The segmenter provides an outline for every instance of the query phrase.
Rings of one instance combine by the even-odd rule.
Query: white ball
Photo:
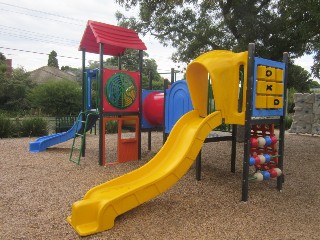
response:
[[[262,173],[258,172],[256,172],[253,176],[255,177],[255,181],[263,181],[263,177]]]
[[[261,154],[259,155],[258,156],[260,160],[260,164],[264,164],[266,160],[265,156]]]
[[[261,137],[259,137],[257,138],[259,147],[261,148],[265,146],[266,142],[265,138]]]
[[[277,172],[277,176],[280,176],[282,173],[281,169],[277,168],[275,168],[273,169]]]

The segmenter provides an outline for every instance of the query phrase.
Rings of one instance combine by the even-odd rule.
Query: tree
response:
[[[298,92],[302,93],[309,92],[310,90],[311,85],[312,81],[310,73],[301,67],[296,65],[290,64],[289,63],[289,67],[290,71],[288,73],[288,82],[287,87],[289,88],[293,88]]]
[[[62,71],[75,75],[76,79],[77,82],[80,83],[82,82],[82,72],[81,68],[76,68],[68,66],[62,66],[61,69]]]
[[[66,79],[62,81],[49,80],[48,82],[38,85],[29,93],[28,97],[33,107],[40,109],[44,113],[54,116],[57,116],[73,114],[73,115],[78,114],[81,109],[82,97],[82,93],[81,86],[75,82],[70,80]]]
[[[30,92],[34,85],[29,77],[29,75],[24,68],[20,67],[13,70],[12,76],[5,75],[3,79],[2,79],[0,83],[0,87],[3,91],[0,91],[0,105],[2,109],[10,111],[19,111],[26,110],[30,109],[30,103],[27,98],[27,94]]]
[[[0,80],[3,78],[7,70],[6,58],[0,51]]]
[[[256,55],[279,61],[281,61],[283,52],[289,52],[291,58],[299,57],[306,53],[313,52],[319,54],[320,47],[319,40],[320,0],[297,1],[293,0],[245,0],[241,1],[225,0],[212,1],[208,0],[201,1],[193,0],[167,0],[163,1],[157,0],[153,1],[143,0],[116,0],[119,4],[128,8],[139,5],[139,19],[129,18],[118,12],[116,16],[120,25],[125,25],[134,29],[143,34],[149,34],[153,36],[165,45],[171,45],[177,49],[173,56],[173,61],[188,63],[197,56],[210,50],[225,49],[237,52],[247,50],[248,43],[252,42],[256,43]],[[319,71],[320,66],[316,65],[318,60],[316,58],[314,72]]]
[[[144,51],[143,67],[142,65],[143,70],[142,75],[143,75],[142,84],[142,88],[146,89],[149,85],[148,84],[148,77],[150,73],[153,83],[153,89],[163,89],[163,80],[161,76],[159,74],[157,70],[157,65],[155,60],[153,59],[148,58],[148,54]],[[124,54],[124,55],[121,56],[121,63],[122,69],[128,70],[131,71],[139,71],[139,59],[138,52],[137,50],[127,49]],[[105,68],[114,69],[118,69],[118,57],[112,57],[105,60],[104,64],[103,64]],[[89,67],[92,68],[98,68],[100,64],[96,61],[92,61],[90,62],[89,63]]]
[[[48,63],[47,66],[58,68],[59,68],[57,56],[57,54],[53,49],[49,55],[48,59]]]
[[[320,88],[320,83],[316,81],[312,81],[310,85],[310,88]]]

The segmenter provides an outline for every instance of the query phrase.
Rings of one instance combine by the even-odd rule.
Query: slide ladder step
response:
[[[70,154],[69,161],[73,162],[79,165],[80,163],[81,158],[83,150],[84,144],[85,146],[86,131],[88,126],[90,115],[92,115],[91,113],[87,114],[83,112],[81,112],[78,117],[77,119],[76,126],[76,132],[73,139],[73,142]],[[76,155],[74,150],[78,150],[77,154]]]
[[[76,126],[76,132],[73,139],[73,142],[70,154],[69,161],[73,162],[79,165],[80,163],[82,152],[83,147],[85,142],[86,131],[85,130],[87,126],[88,119],[88,115],[82,112],[81,112],[78,117],[77,119]],[[82,134],[79,133],[78,130],[80,126],[80,130],[83,129]],[[84,118],[85,120],[85,121],[83,120]],[[74,151],[77,150],[76,152]],[[84,128],[83,126],[84,124]]]

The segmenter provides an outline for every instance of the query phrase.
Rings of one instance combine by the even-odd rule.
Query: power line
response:
[[[63,42],[51,41],[52,40],[41,39],[34,37],[26,35],[17,34],[13,33],[11,33],[0,31],[1,34],[14,37],[21,38],[27,40],[38,41],[36,42],[50,43],[60,45],[69,46],[73,46],[73,47],[77,45],[78,44],[72,43]]]
[[[62,23],[69,24],[81,27],[83,27],[83,24],[78,24],[70,22],[63,21],[50,18],[43,17],[35,15],[19,12],[5,9],[3,9],[1,8],[0,11],[10,12],[20,14],[34,17],[48,20]]]
[[[35,37],[48,38],[54,38],[58,40],[62,40],[68,42],[76,44],[80,43],[79,42],[78,40],[74,40],[72,39],[59,37],[52,35],[47,34],[43,34],[36,32],[30,31],[23,29],[13,27],[9,26],[1,25],[0,23],[0,28],[4,28],[3,30],[7,31],[8,30],[19,31],[19,33],[20,35],[22,31],[23,32],[29,35],[38,35]]]
[[[0,2],[0,4],[8,6],[17,8],[26,10],[35,12],[39,13],[53,16],[63,18],[74,21],[83,22],[82,20],[73,18],[72,17],[68,17],[56,14],[51,13],[38,10],[36,10],[28,8],[15,5],[6,3]]]
[[[17,49],[13,48],[5,47],[0,46],[0,48],[10,50],[23,52],[36,54],[45,55],[50,55],[46,53],[32,51],[28,50]],[[61,55],[57,55],[57,57],[66,58],[78,60],[82,59],[81,58],[66,56]]]

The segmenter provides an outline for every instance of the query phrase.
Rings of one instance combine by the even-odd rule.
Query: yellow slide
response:
[[[205,139],[209,133],[213,129],[219,126],[222,122],[222,118],[220,110],[205,117],[200,117],[198,111],[194,110],[186,114],[177,122],[164,145],[155,157],[146,164],[138,169],[93,188],[87,192],[83,199],[72,204],[72,214],[67,219],[80,236],[85,236],[106,230],[113,227],[115,218],[120,215],[155,197],[166,190],[177,182],[188,170],[194,161],[200,150]]]

